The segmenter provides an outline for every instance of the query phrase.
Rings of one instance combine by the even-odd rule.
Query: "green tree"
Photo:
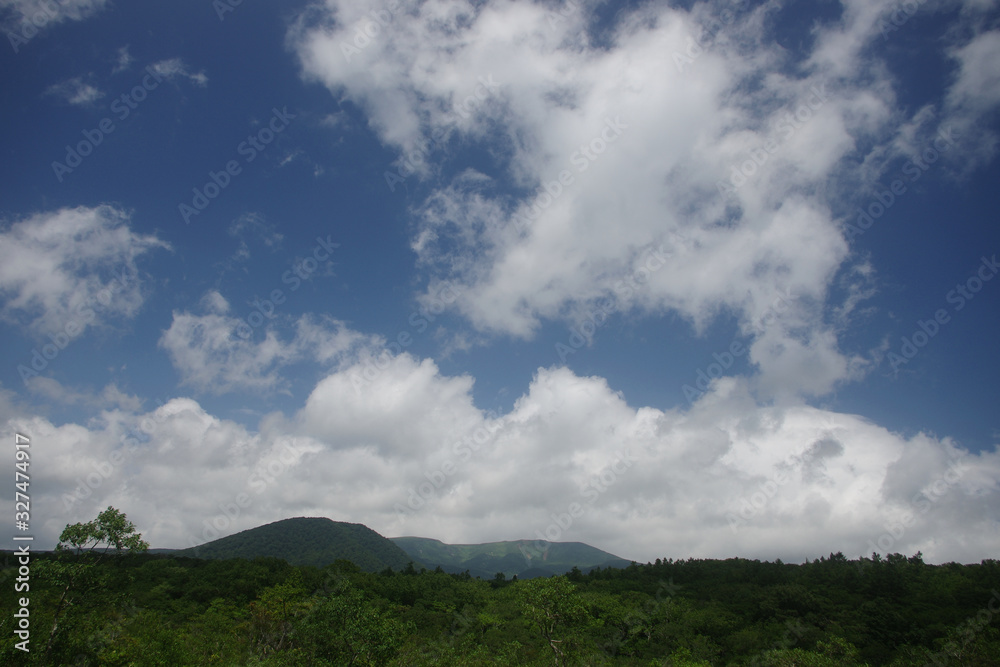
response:
[[[83,555],[82,559],[76,558],[74,562],[54,561],[47,562],[47,575],[64,587],[55,608],[52,624],[44,653],[47,659],[50,655],[59,627],[60,620],[66,610],[74,604],[77,598],[100,585],[100,577],[93,576],[97,567],[109,554],[115,557],[125,554],[145,552],[149,546],[136,531],[136,527],[122,512],[110,506],[93,521],[68,525],[61,534],[56,549],[57,554],[64,556],[71,554],[78,556]]]
[[[711,663],[707,661],[696,659],[692,654],[691,650],[685,647],[682,647],[673,652],[670,656],[667,663],[671,667],[711,667]]]
[[[571,647],[578,641],[583,631],[598,624],[592,617],[575,591],[575,587],[566,576],[557,576],[549,578],[538,578],[518,583],[518,592],[523,608],[523,617],[541,636],[548,644],[553,653],[556,666],[567,664]]]
[[[762,660],[758,663],[762,667],[867,667],[866,663],[859,662],[859,657],[857,649],[844,639],[837,637],[832,637],[829,642],[819,642],[815,651],[808,651],[800,648],[772,650],[765,653]]]
[[[399,622],[360,591],[349,584],[343,587],[340,594],[321,600],[304,619],[299,626],[298,634],[305,649],[320,664],[345,665],[367,667],[375,667],[385,665],[395,656],[411,628]]]
[[[199,664],[243,664],[247,661],[243,651],[248,645],[244,633],[240,633],[241,627],[247,625],[249,613],[246,607],[240,607],[223,598],[215,598],[201,615],[191,618],[189,640],[193,660]]]
[[[307,606],[306,590],[299,584],[301,577],[297,577],[287,582],[269,587],[260,594],[259,599],[249,604],[250,618],[251,645],[264,657],[274,652],[288,648],[290,635],[294,620],[305,613]]]

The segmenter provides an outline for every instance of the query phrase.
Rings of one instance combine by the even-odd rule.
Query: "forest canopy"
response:
[[[800,564],[740,559],[672,559],[526,580],[508,579],[502,572],[489,579],[413,566],[370,572],[345,559],[323,567],[294,565],[275,557],[210,560],[144,552],[145,543],[123,515],[104,513],[102,521],[67,526],[65,549],[35,556],[31,586],[33,639],[29,655],[15,649],[10,624],[16,601],[13,586],[3,585],[4,631],[0,659],[7,664],[111,665],[702,665],[996,665],[1000,649],[1000,565],[995,559],[975,564],[927,565],[919,554],[849,559],[838,553]],[[14,555],[6,551],[2,576],[9,583],[16,571]]]

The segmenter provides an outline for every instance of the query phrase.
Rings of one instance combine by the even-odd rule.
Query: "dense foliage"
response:
[[[140,553],[107,558],[66,552],[40,556],[32,563],[32,654],[15,651],[10,619],[16,604],[11,575],[14,558],[6,556],[0,664],[123,665],[680,665],[838,666],[845,665],[1000,665],[1000,563],[926,565],[919,557],[888,556],[849,561],[839,554],[801,565],[740,559],[667,561],[513,582],[500,574],[489,580],[406,567],[401,571],[366,572],[344,560],[325,567],[294,566],[279,558],[213,560]],[[69,604],[64,606],[48,660],[42,656],[69,570],[78,572]]]

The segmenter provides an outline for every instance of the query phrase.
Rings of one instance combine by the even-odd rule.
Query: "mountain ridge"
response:
[[[405,551],[380,534],[363,524],[335,521],[326,517],[292,517],[255,527],[194,547],[174,551],[173,555],[208,559],[270,557],[282,558],[294,565],[311,565],[322,567],[338,560],[349,560],[364,571],[373,572],[386,569],[402,570],[413,560]]]
[[[410,555],[432,567],[439,566],[447,572],[458,573],[468,571],[471,575],[483,578],[491,578],[501,571],[507,578],[516,575],[520,578],[566,573],[576,567],[585,572],[598,567],[627,567],[630,561],[582,542],[555,542],[527,539],[471,544],[448,544],[434,538],[426,538],[415,536],[389,538]]]
[[[498,572],[507,577],[529,578],[567,573],[575,567],[585,573],[597,567],[626,567],[632,562],[582,542],[554,542],[524,539],[482,543],[449,544],[435,538],[408,536],[387,538],[363,524],[331,520],[326,517],[291,517],[241,531],[198,546],[178,550],[166,549],[149,549],[154,553],[208,559],[271,557],[281,558],[293,565],[326,566],[338,560],[348,560],[364,571],[373,572],[389,569],[401,572],[412,563],[415,567],[437,568],[456,574],[467,572],[473,576],[491,580]]]

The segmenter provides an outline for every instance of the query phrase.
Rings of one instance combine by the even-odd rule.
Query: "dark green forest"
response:
[[[351,561],[366,571],[378,571],[387,567],[399,570],[413,559],[402,549],[363,524],[337,522],[324,518],[297,517],[283,520],[221,538],[200,546],[177,551],[176,555],[208,559],[249,558],[260,556],[279,557],[295,565],[326,565],[339,558]]]
[[[346,559],[324,566],[294,565],[275,557],[216,560],[144,552],[147,546],[121,514],[111,508],[96,522],[67,527],[57,552],[32,556],[30,586],[32,635],[29,655],[15,648],[13,617],[18,600],[12,584],[16,561],[8,551],[4,558],[2,664],[85,665],[511,665],[757,665],[761,666],[924,665],[999,665],[1000,657],[1000,563],[928,565],[917,555],[848,559],[838,553],[800,564],[751,560],[658,559],[651,563],[518,581],[498,574],[490,580],[413,566],[368,573]]]

